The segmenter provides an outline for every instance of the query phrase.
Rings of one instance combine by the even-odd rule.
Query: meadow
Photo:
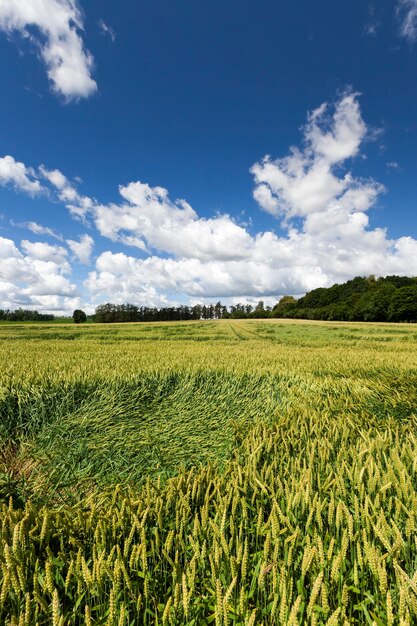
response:
[[[0,623],[16,626],[43,625],[163,625],[214,626],[375,624],[406,626],[417,622],[417,326],[412,324],[373,324],[271,320],[225,320],[170,323],[96,325],[3,323],[0,332]]]

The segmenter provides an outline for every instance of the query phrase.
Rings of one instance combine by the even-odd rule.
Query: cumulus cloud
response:
[[[119,189],[125,203],[96,206],[93,210],[97,227],[103,236],[149,251],[150,257],[140,259],[121,253],[104,252],[97,259],[95,271],[90,273],[85,285],[95,299],[127,300],[145,303],[151,289],[156,289],[158,294],[181,294],[192,299],[227,297],[252,298],[290,293],[299,294],[311,289],[346,280],[356,275],[417,273],[417,242],[411,238],[389,239],[384,228],[369,229],[368,212],[385,188],[376,181],[358,178],[345,168],[358,154],[368,132],[361,115],[357,94],[350,92],[343,95],[332,110],[326,103],[310,114],[303,130],[302,148],[292,148],[287,156],[277,160],[267,157],[251,168],[255,183],[254,195],[261,208],[282,221],[287,234],[280,237],[272,230],[253,236],[226,215],[203,220],[185,201],[172,202],[164,188],[152,188],[142,183],[133,183]],[[170,254],[169,258],[154,255],[154,251]]]
[[[297,268],[293,268],[290,276],[287,268],[284,264],[280,267],[264,259],[258,261],[255,255],[247,260],[235,261],[202,261],[196,258],[186,259],[176,259],[153,256],[143,259],[138,259],[128,255],[106,251],[98,257],[95,271],[91,272],[85,284],[94,301],[105,301],[104,293],[114,301],[131,301],[148,305],[148,295],[153,291],[160,296],[171,295],[181,300],[192,298],[199,300],[206,298],[225,298],[233,296],[242,297],[274,295],[287,288],[298,293],[304,292],[307,277],[303,277]],[[322,275],[317,280],[311,274],[308,278],[310,284],[317,286],[322,283]]]
[[[387,240],[384,230],[368,231],[357,241],[357,232],[363,230],[363,224],[353,222],[341,241],[340,228],[333,237],[330,227],[318,241],[304,233],[293,233],[289,238],[280,238],[269,231],[254,239],[250,254],[246,258],[237,261],[217,260],[203,261],[196,258],[163,258],[156,256],[140,259],[121,253],[105,252],[98,256],[95,270],[90,272],[85,284],[94,301],[136,302],[142,304],[153,304],[147,299],[152,289],[160,296],[168,294],[175,295],[177,300],[209,298],[213,299],[234,297],[243,299],[270,296],[278,297],[285,294],[302,294],[309,290],[349,279],[356,275],[417,273],[417,241],[406,237],[393,241]]]
[[[41,177],[49,182],[55,192],[58,199],[66,205],[72,216],[84,220],[86,214],[93,206],[93,200],[88,197],[80,195],[76,188],[59,169],[49,170],[43,165],[39,168],[39,174]]]
[[[64,204],[70,212],[72,216],[84,222],[86,214],[94,207],[94,200],[90,197],[81,195],[73,183],[58,169],[50,170],[43,165],[36,169],[28,166],[21,162],[17,162],[13,157],[7,155],[0,158],[0,185],[4,185],[10,184],[20,191],[24,192],[32,196],[41,193],[47,194],[51,197],[58,200]]]
[[[47,180],[57,189],[61,191],[66,188],[69,184],[67,179],[65,175],[61,171],[57,169],[53,170],[48,170],[45,166],[41,165],[39,169],[40,174]]]
[[[108,249],[99,254],[84,283],[86,293],[92,304],[108,301],[160,306],[172,302],[188,302],[231,298],[243,301],[292,294],[297,295],[318,287],[344,281],[357,275],[417,274],[417,241],[409,236],[391,240],[386,229],[370,227],[369,212],[384,191],[383,186],[373,179],[362,179],[354,174],[355,160],[370,134],[361,114],[357,94],[349,92],[342,95],[333,107],[324,103],[310,114],[302,131],[300,147],[290,149],[287,155],[277,159],[267,156],[251,168],[254,179],[254,195],[261,209],[280,221],[284,234],[280,235],[272,229],[254,234],[225,213],[204,219],[184,200],[173,200],[166,189],[141,182],[132,182],[119,188],[120,202],[104,204],[80,194],[72,183],[58,170],[38,169],[40,178],[67,207],[74,217],[90,220],[104,239],[131,247],[130,253]],[[6,256],[14,270],[46,272],[48,263],[55,278],[50,281],[31,280],[39,285],[38,291],[55,284],[58,297],[63,297],[59,289],[68,289],[68,254],[62,246],[46,246],[24,242],[21,247],[26,256],[24,264],[14,250],[7,248]],[[78,240],[67,240],[67,244],[77,260],[89,264],[94,240],[84,233]],[[2,285],[16,284],[13,276],[5,273]]]
[[[70,248],[73,253],[75,257],[79,262],[89,266],[91,260],[91,256],[94,244],[94,240],[89,234],[84,234],[80,236],[79,241],[72,240],[68,239],[66,242]]]
[[[21,247],[30,258],[42,261],[54,263],[61,268],[61,271],[68,272],[69,270],[69,266],[67,262],[67,250],[61,246],[50,245],[50,244],[43,242],[31,242],[27,240],[23,240],[21,243]]]
[[[400,29],[401,35],[407,39],[411,42],[415,41],[417,37],[417,0],[399,0],[398,5],[398,12],[401,18],[401,22]]]
[[[251,168],[251,172],[254,176],[256,185],[254,192],[254,197],[262,208],[273,215],[286,218],[303,217],[319,212],[323,213],[334,208],[338,204],[345,204],[354,195],[369,207],[382,190],[382,186],[372,181],[364,182],[353,177],[349,172],[341,176],[336,173],[337,167],[358,154],[359,147],[366,134],[366,126],[361,115],[356,93],[347,93],[337,102],[333,115],[329,116],[327,103],[321,106],[310,114],[307,124],[304,129],[304,150],[292,148],[289,155],[281,159],[273,160],[268,156]]]
[[[0,29],[9,34],[17,32],[32,42],[36,47],[47,68],[47,73],[52,85],[53,90],[68,100],[90,96],[97,88],[96,82],[92,79],[93,58],[90,52],[85,48],[81,35],[83,28],[83,19],[76,0],[0,0]]]
[[[12,240],[0,236],[0,285],[1,307],[13,309],[20,306],[54,312],[63,312],[71,309],[71,305],[75,302],[79,303],[79,299],[76,286],[65,276],[70,273],[70,267],[67,261],[67,251],[59,246],[51,246],[42,242],[30,242],[24,239],[20,250]]]
[[[25,165],[24,163],[16,161],[12,156],[7,155],[0,158],[0,185],[4,186],[11,183],[17,190],[27,193],[32,196],[39,194],[43,191],[41,184],[37,178],[33,169]]]
[[[145,251],[150,249],[162,251],[176,256],[206,260],[215,258],[242,259],[248,253],[251,239],[248,233],[227,215],[222,215],[208,219],[199,218],[193,208],[184,200],[171,201],[165,188],[151,187],[145,183],[135,182],[118,189],[124,201],[121,205],[96,205],[93,210],[95,223],[100,233],[114,241],[120,241]]]

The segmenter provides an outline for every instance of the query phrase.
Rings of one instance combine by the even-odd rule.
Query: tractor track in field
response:
[[[248,328],[242,329],[242,326],[240,326],[240,330],[244,330],[241,333],[237,331],[233,323],[234,322],[229,322],[229,326],[232,330],[233,334],[243,341],[251,339],[264,340],[269,340],[273,342],[276,338],[263,335],[260,333],[253,330],[249,330]]]

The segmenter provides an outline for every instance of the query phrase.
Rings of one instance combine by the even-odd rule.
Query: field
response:
[[[327,624],[416,625],[417,619],[417,326],[265,320],[104,325],[0,324],[0,623],[14,625],[148,625],[229,626]]]

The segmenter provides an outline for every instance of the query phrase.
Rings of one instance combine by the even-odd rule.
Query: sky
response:
[[[417,275],[417,0],[334,0],[330,3],[272,0],[176,0],[0,0],[0,309],[23,308],[68,315],[77,307],[92,313],[98,304],[107,302],[154,306],[215,302],[274,303],[284,295],[300,295],[316,287],[325,287],[361,275]]]

